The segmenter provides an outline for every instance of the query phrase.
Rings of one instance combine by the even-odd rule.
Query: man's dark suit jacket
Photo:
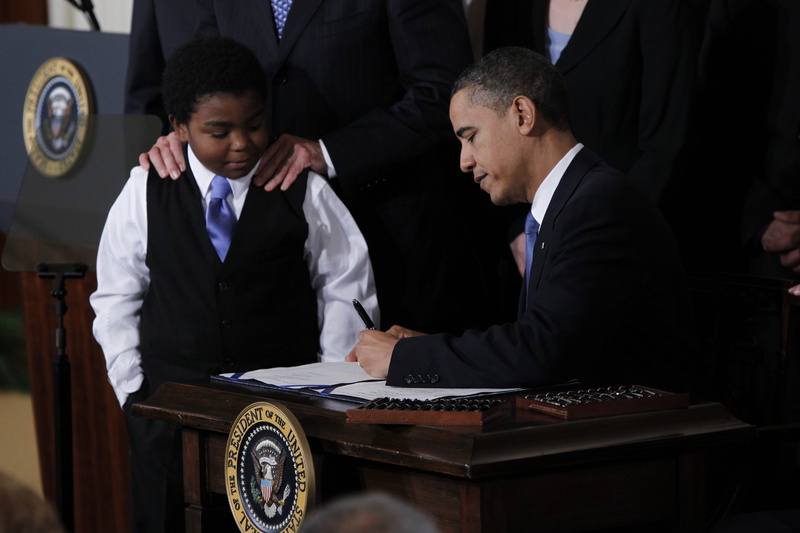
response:
[[[252,48],[259,59],[269,82],[268,120],[272,137],[286,133],[313,140],[322,139],[331,157],[338,177],[330,181],[352,213],[369,244],[384,328],[394,323],[413,324],[422,330],[457,329],[487,321],[475,317],[488,311],[486,280],[478,265],[486,256],[475,233],[482,230],[476,209],[491,210],[488,200],[458,170],[458,148],[448,119],[449,97],[454,79],[472,59],[463,8],[459,0],[306,0],[293,2],[280,41],[276,33],[269,0],[197,0],[193,15],[199,20],[196,34],[229,36]]]
[[[660,202],[670,180],[681,174],[680,164],[688,140],[697,51],[692,20],[680,0],[589,0],[572,37],[554,66],[564,75],[569,90],[570,122],[574,136],[611,165],[626,174],[655,204]],[[511,0],[487,3],[485,46],[487,51],[500,46],[525,46],[549,57],[546,45],[548,0]]]
[[[134,0],[129,45],[128,64],[126,78],[125,112],[129,114],[152,114],[162,119],[164,133],[168,132],[168,124],[161,97],[161,79],[166,59],[171,56],[175,49],[192,38],[196,29],[197,22],[194,10],[187,8],[187,3],[161,0]]]
[[[575,379],[586,385],[614,385],[637,384],[674,390],[685,388],[695,349],[689,325],[690,311],[684,276],[671,232],[657,210],[621,175],[584,147],[570,164],[553,196],[541,226],[534,255],[527,306],[516,322],[492,326],[487,331],[469,330],[460,337],[442,334],[402,339],[395,345],[387,384],[398,386],[471,387],[527,387],[562,383]]]

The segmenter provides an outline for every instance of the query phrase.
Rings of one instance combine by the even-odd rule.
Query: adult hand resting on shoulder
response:
[[[279,137],[276,142],[269,146],[262,159],[260,167],[254,176],[254,183],[258,185],[264,185],[265,190],[270,191],[280,185],[280,190],[287,190],[296,179],[298,175],[308,168],[325,177],[328,173],[328,168],[319,142],[313,141],[290,135],[284,134]]]
[[[139,164],[145,170],[149,172],[151,161],[160,177],[165,178],[169,176],[173,179],[178,179],[183,171],[186,169],[186,164],[182,150],[182,144],[178,137],[176,132],[172,131],[169,135],[159,137],[154,145],[149,152],[140,154],[139,159]]]
[[[327,175],[328,168],[319,143],[290,135],[284,134],[266,150],[253,179],[255,184],[264,186],[265,190],[270,191],[280,186],[281,190],[287,190],[296,179],[307,167],[321,175]],[[139,163],[145,170],[149,170],[151,162],[161,178],[178,179],[186,167],[182,149],[182,144],[174,131],[168,135],[160,137],[148,153],[139,154]]]

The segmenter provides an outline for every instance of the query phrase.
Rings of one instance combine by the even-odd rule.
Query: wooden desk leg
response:
[[[222,452],[216,445],[213,434],[184,427],[182,431],[183,438],[184,492],[186,533],[238,533],[238,528],[234,521],[225,495],[220,493],[224,488],[223,478],[209,479],[209,476],[213,477],[222,476],[221,461],[216,468],[208,463],[211,457],[219,457]]]
[[[481,533],[484,519],[485,519],[481,496],[481,486],[476,483],[463,482],[460,487],[460,507],[461,533]],[[498,531],[502,529],[499,526]]]
[[[705,525],[706,513],[705,456],[701,453],[679,455],[677,467],[678,471],[678,519],[680,531],[684,532],[701,531]]]
[[[203,496],[205,486],[204,471],[201,464],[204,456],[204,444],[201,439],[198,431],[183,427],[182,433],[183,439],[184,502],[188,505],[185,510],[186,533],[202,533],[202,516]]]

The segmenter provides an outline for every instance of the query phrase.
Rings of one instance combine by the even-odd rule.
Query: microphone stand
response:
[[[71,4],[85,14],[88,20],[91,27],[94,31],[100,31],[99,23],[94,13],[93,5],[91,0],[66,0]]]
[[[56,355],[54,361],[54,393],[55,409],[54,413],[56,464],[56,507],[62,522],[67,532],[74,531],[74,487],[72,431],[71,373],[69,360],[65,350],[66,344],[66,331],[64,327],[64,316],[67,310],[65,280],[83,278],[88,268],[87,264],[77,263],[38,263],[35,268],[40,278],[55,278],[54,285],[51,294],[56,300],[56,314],[58,318],[58,325],[56,331]]]

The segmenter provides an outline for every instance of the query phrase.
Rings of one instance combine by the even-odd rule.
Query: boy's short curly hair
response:
[[[254,53],[246,46],[230,38],[214,37],[195,39],[179,47],[167,61],[163,72],[162,97],[165,109],[178,123],[185,124],[189,122],[191,114],[195,112],[199,100],[219,93],[240,96],[249,90],[255,90],[262,99],[266,98],[267,88],[265,75]]]

